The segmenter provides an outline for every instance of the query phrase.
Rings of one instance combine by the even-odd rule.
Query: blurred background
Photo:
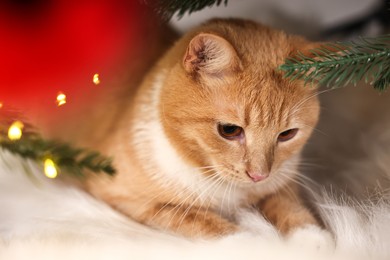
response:
[[[96,99],[100,88],[91,88],[91,78],[96,74],[103,78],[102,82],[110,86],[117,85],[110,81],[115,78],[138,77],[144,70],[131,71],[137,67],[147,69],[152,61],[158,56],[159,44],[172,44],[174,39],[164,24],[151,9],[152,4],[159,0],[101,0],[97,1],[89,0],[72,1],[60,0],[2,0],[0,4],[0,85],[0,102],[5,106],[10,103],[25,110],[38,109],[50,110],[56,102],[56,96],[63,92],[69,99],[68,105],[61,110],[68,110],[76,103],[86,103]],[[239,17],[253,20],[292,33],[303,35],[312,40],[327,41],[352,39],[358,36],[374,36],[385,33],[389,26],[389,1],[381,0],[230,0],[226,6],[223,4],[184,16],[180,20],[175,15],[171,20],[170,25],[181,33],[211,18],[218,17]],[[171,40],[160,40],[164,38]]]
[[[222,4],[218,7],[207,8],[201,11],[189,15],[185,15],[182,19],[172,19],[173,26],[182,32],[187,30],[195,25],[212,17],[240,17],[254,20],[261,23],[293,33],[303,35],[313,40],[345,39],[363,35],[368,36],[374,36],[378,34],[384,33],[390,22],[389,7],[389,1],[382,0],[282,0],[230,0],[226,7]]]

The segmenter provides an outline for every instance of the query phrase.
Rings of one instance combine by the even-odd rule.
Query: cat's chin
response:
[[[247,181],[242,181],[233,183],[236,187],[243,190],[244,191],[250,191],[248,192],[256,191],[269,190],[269,183],[273,181],[271,180],[265,180],[257,182],[251,181],[253,180],[248,179]],[[257,191],[256,193],[258,193]]]

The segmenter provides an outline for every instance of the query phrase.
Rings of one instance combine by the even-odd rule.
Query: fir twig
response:
[[[357,42],[349,42],[329,44],[325,44],[320,48],[311,50],[311,55],[306,55],[299,53],[294,57],[287,58],[284,64],[278,68],[285,71],[285,77],[289,77],[293,80],[300,79],[305,81],[305,83],[312,83],[316,81],[327,86],[335,87],[344,86],[350,83],[355,85],[362,79],[374,86],[374,88],[380,91],[386,90],[389,86],[390,82],[390,35],[386,35],[371,39],[362,38]]]
[[[166,20],[170,20],[176,13],[179,19],[187,13],[191,14],[193,12],[201,10],[206,7],[210,7],[214,5],[219,6],[223,2],[226,7],[228,0],[170,0],[161,0],[157,1],[151,0],[144,0],[145,3],[150,5],[162,18]]]
[[[76,175],[77,176],[84,176],[83,171],[86,169],[96,173],[103,172],[110,175],[114,175],[115,171],[111,164],[111,159],[105,157],[96,152],[78,148],[75,148],[68,144],[53,140],[45,140],[40,135],[33,131],[32,127],[28,125],[26,126],[21,139],[17,140],[9,140],[7,134],[7,129],[5,122],[0,122],[0,148],[7,150],[24,158],[42,162],[47,158],[51,158],[60,169],[64,169],[67,173]]]

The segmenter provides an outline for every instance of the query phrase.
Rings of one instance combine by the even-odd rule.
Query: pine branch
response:
[[[374,86],[374,88],[380,91],[384,91],[389,87],[390,79],[390,35],[386,35],[371,39],[365,38],[361,38],[359,42],[350,42],[330,44],[323,45],[321,48],[311,50],[311,57],[300,53],[294,57],[286,59],[285,64],[281,65],[278,69],[285,71],[285,76],[293,80],[301,79],[308,83],[318,82],[327,86],[338,87],[351,83],[355,85],[362,79]]]
[[[226,7],[228,0],[160,0],[156,1],[150,0],[144,0],[145,3],[149,5],[165,20],[170,20],[176,13],[179,19],[183,17],[187,13],[191,14],[192,13],[203,9],[206,7],[210,7],[214,5],[219,6],[223,2]]]
[[[115,171],[111,164],[111,160],[101,155],[97,152],[85,150],[86,149],[74,148],[68,144],[53,140],[45,140],[38,134],[29,125],[25,126],[22,137],[18,140],[9,140],[7,133],[7,127],[8,123],[0,122],[0,148],[7,150],[24,158],[43,162],[46,158],[50,158],[60,169],[64,169],[68,173],[78,176],[84,176],[83,171],[86,169],[96,173],[103,172],[110,175],[114,175]]]

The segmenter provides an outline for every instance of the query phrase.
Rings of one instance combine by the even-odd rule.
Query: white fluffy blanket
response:
[[[389,197],[390,177],[390,93],[379,95],[370,88],[361,87],[357,88],[348,87],[343,89],[322,94],[323,115],[317,131],[306,150],[304,163],[314,163],[307,173],[315,173],[310,176],[323,186],[327,183],[332,183],[332,189],[322,190],[316,186],[311,195],[315,195],[320,213],[332,234],[333,240],[328,233],[313,227],[308,227],[298,230],[287,238],[280,237],[275,229],[260,216],[250,212],[242,212],[240,222],[244,231],[240,233],[212,241],[191,241],[143,226],[121,215],[77,188],[62,184],[59,180],[50,180],[43,176],[41,167],[0,150],[0,260],[29,259],[172,259],[302,259],[390,259],[390,202]],[[339,194],[338,190],[348,191],[356,199],[352,200]],[[366,188],[374,191],[374,196],[364,196]]]
[[[322,190],[315,186],[316,199],[322,217],[333,235],[333,239],[324,231],[311,227],[298,230],[289,238],[281,238],[275,229],[260,216],[250,212],[242,212],[240,222],[246,231],[213,241],[191,241],[148,228],[122,216],[101,202],[96,200],[77,188],[62,184],[57,180],[50,180],[42,176],[42,168],[33,163],[25,161],[0,150],[0,260],[31,259],[189,259],[311,259],[390,259],[390,202],[389,197],[390,177],[390,93],[379,95],[370,88],[355,88],[349,87],[322,95],[323,115],[317,131],[305,153],[304,162],[316,163],[307,171],[315,174],[310,176],[323,186],[330,181],[332,189]],[[338,190],[348,191],[356,199],[352,200],[339,194]],[[367,189],[371,189],[371,196],[364,196]]]
[[[0,153],[0,259],[152,259],[302,259],[390,259],[390,204],[383,200],[375,204],[363,201],[358,207],[337,202],[330,197],[325,198],[319,207],[323,210],[321,214],[332,229],[334,240],[329,238],[329,234],[313,227],[297,230],[290,238],[281,238],[273,227],[259,216],[249,212],[243,212],[241,222],[248,231],[212,241],[190,241],[142,226],[120,215],[108,207],[77,188],[66,186],[54,180],[45,179],[42,175],[42,169],[33,163],[27,162],[4,152]]]

